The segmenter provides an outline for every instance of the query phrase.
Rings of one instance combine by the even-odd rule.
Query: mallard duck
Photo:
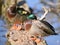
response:
[[[55,33],[55,30],[53,26],[51,25],[46,21],[44,21],[34,20],[32,23],[32,25],[29,31],[30,34],[35,35],[39,35],[43,37],[44,36],[52,35],[56,35],[58,33]]]

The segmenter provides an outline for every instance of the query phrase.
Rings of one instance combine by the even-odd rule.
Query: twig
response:
[[[42,3],[45,5],[47,5],[51,7],[55,7],[59,5],[60,5],[59,1],[58,3],[56,3],[49,1],[47,2],[44,0],[43,1],[41,0],[41,4]]]
[[[48,12],[48,11],[44,6],[43,8],[45,12],[41,17],[39,20],[43,20],[46,16]]]

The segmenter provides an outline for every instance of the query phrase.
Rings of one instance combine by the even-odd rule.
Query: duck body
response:
[[[52,35],[56,35],[55,31],[54,30],[53,26],[51,26],[48,22],[44,21],[42,21],[36,20],[32,22],[32,25],[29,31],[29,33],[33,34],[34,35],[40,35],[44,37],[45,36]]]

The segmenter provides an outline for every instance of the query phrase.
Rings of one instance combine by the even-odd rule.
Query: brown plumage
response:
[[[45,23],[47,24],[44,24],[44,21],[40,22],[42,21],[36,20],[32,22],[32,25],[29,31],[29,33],[33,34],[34,35],[46,36],[51,35],[55,35],[56,34],[53,27],[51,27],[46,21]]]

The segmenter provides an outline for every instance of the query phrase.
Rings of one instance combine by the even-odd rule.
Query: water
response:
[[[5,45],[6,40],[7,40],[5,36],[5,35],[7,31],[8,30],[4,27],[1,26],[5,25],[4,22],[5,21],[0,20],[0,45]]]
[[[54,36],[56,35],[46,37],[44,38],[46,41],[48,45],[60,45],[60,34],[58,35]]]

